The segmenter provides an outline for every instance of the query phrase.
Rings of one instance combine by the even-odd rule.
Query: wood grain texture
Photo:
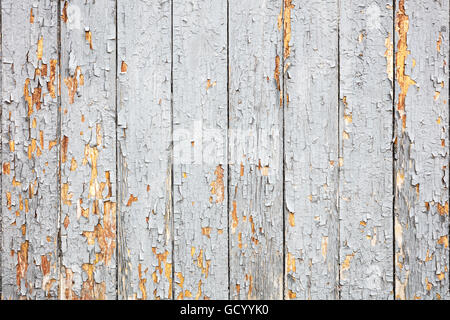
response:
[[[342,299],[393,299],[393,264],[392,260],[393,246],[393,216],[392,205],[393,197],[392,174],[393,156],[391,144],[393,135],[392,120],[393,92],[393,4],[385,1],[347,1],[340,6],[340,105],[341,111],[340,118],[341,161],[339,190],[340,214],[340,282]]]
[[[0,299],[351,299],[450,299],[449,198],[449,0],[309,0],[221,1],[143,0],[0,0],[1,181],[0,240]]]
[[[120,205],[119,228],[119,299],[166,299],[172,296],[172,261],[171,148],[171,8],[170,1],[144,2],[140,1],[130,2],[125,0],[118,2],[118,46],[119,54],[117,62],[119,73],[118,109],[119,169],[119,201]]]
[[[230,299],[281,299],[283,295],[283,174],[282,153],[283,116],[282,101],[282,0],[258,1],[242,1],[230,0],[229,5],[229,73],[230,129],[229,138],[230,184],[229,188],[230,196],[229,220],[230,236]]]
[[[15,1],[3,0],[1,4],[2,18],[2,51],[3,55],[2,68],[2,189],[2,299],[41,299],[57,297],[57,271],[58,267],[57,246],[58,218],[58,192],[57,187],[58,155],[57,142],[58,129],[57,122],[57,79],[58,75],[57,16],[57,3],[48,1]]]
[[[61,161],[61,273],[60,289],[61,299],[115,299],[117,294],[116,285],[116,129],[115,121],[116,105],[116,47],[115,0],[98,0],[94,2],[81,0],[61,1],[62,30],[61,32],[62,106]]]
[[[395,160],[395,292],[397,299],[432,299],[449,298],[449,249],[448,245],[449,229],[448,196],[449,154],[448,150],[449,136],[448,83],[449,79],[448,64],[449,1],[413,1],[397,0],[396,4],[395,37],[395,136],[396,147]]]
[[[285,142],[286,242],[286,289],[285,296],[289,299],[334,299],[338,297],[338,215],[337,206],[338,166],[342,164],[342,159],[338,159],[338,0],[304,2],[294,1],[285,1],[290,11],[290,20],[285,8],[285,63]]]
[[[192,2],[177,0],[173,1],[173,102],[174,178],[174,299],[228,299],[227,200],[227,161],[226,157],[227,127],[227,8],[226,1],[203,0]]]

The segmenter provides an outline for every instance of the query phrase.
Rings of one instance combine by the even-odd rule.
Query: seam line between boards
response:
[[[115,155],[116,177],[116,243],[116,249],[115,247],[116,255],[116,300],[119,300],[119,296],[120,292],[119,287],[119,270],[120,262],[119,253],[120,255],[119,247],[121,244],[121,234],[120,229],[121,225],[120,221],[122,217],[120,209],[119,192],[119,167],[118,163],[119,155],[118,130],[118,86],[118,80],[119,82],[118,72],[119,68],[118,67],[119,62],[118,45],[119,40],[118,27],[118,1],[120,0],[115,0]]]
[[[62,264],[62,250],[61,246],[62,242],[61,229],[62,205],[61,196],[61,168],[62,164],[61,159],[61,147],[62,125],[62,97],[61,90],[59,90],[57,104],[57,132],[56,137],[58,142],[57,145],[57,161],[58,165],[57,172],[57,188],[58,192],[57,199],[57,227],[56,225],[57,233],[57,275],[58,279],[57,294],[58,299],[62,300],[62,294],[60,285],[62,276],[61,272]],[[61,1],[58,1],[57,6],[57,35],[58,57],[58,71],[59,75],[58,86],[61,87],[62,69],[62,34],[61,11]]]
[[[171,276],[172,280],[171,296],[172,300],[175,300],[175,269],[176,265],[175,260],[175,235],[174,202],[175,202],[174,197],[174,110],[173,87],[173,70],[174,64],[173,60],[174,54],[174,45],[173,47],[174,37],[173,31],[174,21],[173,6],[174,0],[170,0],[171,9],[170,32],[171,39],[170,44],[170,54],[171,58],[170,59],[171,63],[170,68],[170,78],[171,84],[170,91],[171,89],[170,98],[171,120],[171,153],[170,158],[171,184],[170,197],[171,213],[170,217],[171,229],[171,246],[172,272]]]
[[[340,70],[341,70],[340,59],[340,30],[341,8],[341,1],[339,0],[337,2],[337,63],[338,67],[337,74],[337,124],[338,135],[337,133],[338,140],[337,147],[338,163],[340,159],[343,155],[342,154],[341,123],[341,113],[342,111],[340,99],[341,89],[340,83],[341,79]],[[341,229],[340,231],[341,223],[341,213],[340,198],[341,196],[340,191],[341,173],[341,169],[338,164],[337,170],[336,210],[337,222],[337,289],[336,296],[337,300],[341,300],[341,278],[340,274],[341,264]]]
[[[396,8],[396,0],[392,0],[392,45],[393,49],[392,64],[392,80],[391,84],[392,88],[392,138],[391,142],[392,154],[392,178],[391,176],[392,182],[392,272],[393,276],[392,279],[392,284],[393,300],[396,300],[396,275],[395,260],[396,260],[395,221],[396,209],[395,211],[396,201],[396,173],[395,175],[396,167],[396,150],[397,146],[394,142],[396,138],[396,118],[395,103],[396,89],[395,91],[396,83],[396,75],[395,71],[396,65],[396,61],[395,57],[396,51],[396,47],[395,43],[396,37],[395,30]]]
[[[284,40],[285,34],[285,0],[281,0],[282,25],[281,36],[281,44],[282,78],[283,83],[281,88],[282,92],[282,136],[282,157],[281,155],[282,163],[282,236],[282,251],[283,255],[282,260],[282,272],[283,276],[282,281],[282,300],[286,300],[286,253],[287,249],[286,242],[286,225],[285,221],[286,213],[286,195],[285,188],[286,190],[285,181],[285,108],[287,107],[287,103],[285,102],[286,94],[286,74],[285,65],[286,61],[285,52]]]
[[[230,221],[229,217],[230,209],[230,183],[231,179],[230,172],[230,152],[229,148],[230,144],[229,139],[230,141],[229,133],[230,135],[230,74],[229,51],[229,4],[229,0],[227,0],[227,63],[227,68],[226,72],[227,76],[227,141],[226,150],[227,154],[226,158],[227,164],[227,202],[226,206],[227,226],[228,263],[228,268],[227,272],[228,278],[228,300],[232,299],[231,298],[231,266],[230,233]]]

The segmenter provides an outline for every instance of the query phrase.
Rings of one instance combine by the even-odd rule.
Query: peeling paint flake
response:
[[[410,76],[406,74],[406,60],[410,52],[407,46],[407,35],[409,27],[409,18],[405,11],[404,2],[406,0],[399,0],[399,8],[396,17],[396,30],[399,36],[397,44],[396,61],[396,76],[400,89],[398,100],[397,108],[400,113],[402,120],[402,128],[404,129],[406,126],[405,101],[409,86],[417,84],[414,80],[412,80]]]
[[[290,50],[291,30],[291,11],[294,7],[293,3],[292,5],[292,0],[284,0],[284,58],[287,59],[290,55]]]
[[[222,165],[218,165],[214,173],[216,176],[216,180],[214,180],[211,184],[211,193],[212,195],[216,195],[216,203],[222,203],[224,199],[224,183],[223,179],[224,175],[224,170],[222,167]]]

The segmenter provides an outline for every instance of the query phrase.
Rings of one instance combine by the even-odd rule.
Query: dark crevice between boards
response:
[[[57,211],[58,209],[57,218],[57,259],[58,295],[58,299],[62,299],[62,293],[60,289],[61,279],[62,252],[61,243],[62,243],[61,236],[62,203],[61,184],[61,171],[62,159],[61,146],[62,122],[62,105],[61,90],[58,90],[57,100],[57,128],[56,141],[58,141],[56,146],[58,163],[57,168],[57,188],[58,192],[57,199]],[[62,65],[61,61],[62,55],[62,32],[61,1],[58,1],[57,6],[57,31],[58,69],[58,87],[61,88],[61,81]]]
[[[227,272],[228,280],[228,300],[232,299],[231,298],[231,277],[230,273],[231,259],[230,234],[230,221],[229,217],[230,213],[230,183],[231,179],[230,172],[230,152],[229,148],[230,144],[229,140],[230,140],[229,134],[230,132],[230,74],[229,51],[229,0],[227,0],[227,143],[226,147],[227,153],[226,160],[227,158],[227,200],[226,204],[227,220],[227,240],[228,268]]]
[[[448,91],[447,108],[450,112],[450,67],[448,67],[447,71],[449,75],[448,78]],[[447,39],[450,39],[450,9],[449,7],[448,14],[449,12],[448,19],[449,27],[447,31],[447,35],[448,35]],[[450,186],[450,175],[448,175],[447,179],[447,186]],[[448,198],[450,202],[450,187],[448,187]],[[448,45],[448,57],[450,57],[450,45]],[[448,260],[446,261],[450,261],[450,250],[448,250]],[[448,124],[449,131],[450,129],[450,117],[449,115]],[[449,223],[448,234],[450,238],[450,225]],[[448,149],[449,155],[450,153],[450,145],[449,143]],[[448,163],[448,168],[450,168],[450,157]],[[450,293],[450,282],[449,284],[449,288],[448,289]]]
[[[120,0],[115,0],[115,64],[115,149],[116,191],[115,189],[116,197],[116,246],[115,250],[116,258],[116,300],[119,300],[119,268],[121,260],[119,257],[119,245],[121,241],[120,225],[121,215],[120,207],[121,201],[119,201],[119,168],[118,164],[119,158],[118,128],[118,105],[119,107],[118,98],[118,72],[119,68],[118,41],[118,1]]]
[[[282,37],[281,46],[281,52],[282,78],[283,80],[282,87],[282,141],[282,199],[283,203],[282,208],[282,227],[283,237],[282,241],[283,263],[282,270],[283,274],[282,289],[282,299],[285,300],[286,296],[286,280],[287,276],[286,271],[286,253],[287,249],[286,242],[286,225],[285,221],[286,215],[286,210],[287,202],[286,204],[285,179],[285,109],[288,105],[285,103],[286,81],[285,62],[286,58],[284,53],[285,51],[284,39],[285,35],[285,17],[284,13],[285,9],[285,0],[281,0],[282,27],[281,33]]]
[[[341,79],[340,72],[341,65],[340,64],[340,20],[341,16],[340,12],[341,4],[339,0],[337,2],[337,64],[338,68],[337,73],[337,111],[338,115],[337,119],[337,123],[338,135],[337,133],[338,141],[337,145],[338,163],[339,163],[342,156],[342,145],[341,122],[341,113],[343,113],[341,106],[341,102],[340,95],[341,91],[340,80]],[[337,300],[341,300],[341,261],[341,257],[340,252],[341,248],[340,227],[340,189],[341,167],[339,164],[337,167],[337,180],[336,201],[337,219],[338,217],[337,230],[337,271],[336,296]]]
[[[396,153],[396,145],[395,141],[396,137],[395,104],[395,96],[396,92],[395,88],[396,80],[396,61],[395,57],[396,53],[396,33],[395,33],[396,0],[393,0],[392,3],[392,43],[393,48],[392,65],[392,97],[391,95],[392,103],[392,139],[391,143],[392,151],[392,263],[393,273],[392,284],[393,300],[396,300],[396,274],[395,263],[396,257],[395,226],[396,186],[396,173],[395,175],[396,165],[395,161]]]
[[[174,53],[173,38],[174,40],[173,31],[173,4],[174,0],[171,0],[170,3],[171,7],[170,32],[171,41],[170,42],[171,57],[170,74],[170,79],[171,83],[170,88],[171,92],[170,97],[170,105],[171,127],[171,144],[170,167],[171,186],[170,195],[170,214],[171,234],[171,254],[172,264],[171,273],[172,283],[175,283],[175,269],[176,265],[174,260],[175,256],[174,236],[175,232],[174,225],[174,110],[173,87],[173,69],[174,65],[173,60]],[[171,297],[173,301],[175,298],[175,285],[172,285],[171,291]]]

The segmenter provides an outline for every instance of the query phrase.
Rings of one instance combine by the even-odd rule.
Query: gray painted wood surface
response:
[[[0,292],[4,299],[449,299],[449,132],[449,1],[407,0],[320,1],[278,0],[257,1],[217,0],[186,1],[64,0],[1,0],[1,131]]]
[[[335,299],[338,295],[338,224],[337,201],[338,177],[338,88],[338,2],[334,0],[324,1],[311,1],[307,3],[287,0],[288,9],[285,5],[285,40],[284,44],[285,94],[285,184],[286,210],[285,214],[286,236],[286,299]]]
[[[15,1],[4,0],[2,4],[2,148],[2,295],[3,299],[35,299],[56,298],[58,294],[58,256],[57,252],[58,234],[58,150],[57,146],[58,132],[58,100],[57,83],[59,74],[58,69],[58,24],[57,3],[46,1],[23,1],[19,4]]]
[[[345,299],[393,299],[393,264],[391,259],[393,250],[392,171],[392,138],[393,134],[392,119],[393,91],[393,5],[386,5],[386,1],[349,1],[340,6],[340,113],[339,117],[340,151],[341,161],[339,183],[340,233],[340,275],[341,297]]]
[[[172,251],[171,162],[171,6],[169,1],[145,2],[140,1],[130,2],[120,1],[118,9],[118,105],[117,132],[118,136],[119,220],[118,237],[119,261],[119,299],[143,299],[170,298],[172,278],[171,262]]]
[[[283,114],[282,101],[282,29],[278,23],[282,9],[282,2],[278,0],[262,1],[234,1],[229,1],[229,95],[230,109],[229,114],[230,130],[229,134],[230,186],[230,220],[230,297],[234,299],[282,299],[283,281],[283,210],[282,119]]]
[[[2,1],[2,53],[2,75],[3,79],[2,104],[2,278],[2,296],[6,299],[40,299],[57,297],[58,261],[57,249],[58,219],[58,148],[51,148],[52,141],[57,141],[58,96],[57,92],[58,30],[57,7],[56,2],[40,1],[24,1],[19,5],[13,1]],[[14,30],[20,30],[18,35]]]
[[[67,2],[61,2],[61,79],[61,144],[60,148],[61,182],[61,238],[60,299],[115,299],[117,295],[116,284],[116,115],[116,53],[115,0],[99,0],[94,3],[78,0]]]
[[[412,2],[400,0],[396,2],[395,39],[395,162],[395,294],[398,299],[430,299],[449,298],[449,218],[448,207],[449,143],[448,74],[449,52],[448,40],[449,30],[449,1],[420,1]]]
[[[174,148],[173,152],[174,232],[174,298],[197,299],[218,298],[223,299],[228,298],[227,175],[226,145],[227,141],[227,7],[225,1],[204,0],[189,2],[182,0],[174,0],[173,5],[173,130]]]

